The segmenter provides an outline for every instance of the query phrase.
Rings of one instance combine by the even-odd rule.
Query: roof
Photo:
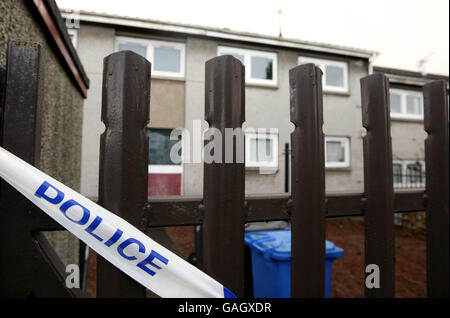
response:
[[[87,95],[87,90],[89,86],[89,80],[69,37],[68,33],[58,7],[57,6],[54,0],[33,0],[29,2],[30,6],[30,10],[35,11],[36,15],[40,17],[41,26],[45,32],[49,34],[50,38],[54,41],[54,48],[61,56],[69,73],[76,83],[85,98]]]
[[[115,15],[108,14],[89,11],[77,11],[79,14],[80,21],[131,27],[178,33],[192,35],[231,40],[242,41],[259,44],[298,49],[308,50],[326,53],[356,57],[368,59],[379,53],[371,50],[331,44],[278,37],[246,32],[235,31],[226,29],[196,25],[166,22],[154,20]],[[74,12],[68,9],[61,9],[62,16],[66,16]]]
[[[445,80],[448,86],[449,81],[449,77],[444,75],[432,74],[423,74],[419,72],[391,68],[378,66],[374,66],[373,69],[374,72],[384,73],[389,79],[391,83],[410,85],[422,86],[427,83],[431,81],[438,80]]]

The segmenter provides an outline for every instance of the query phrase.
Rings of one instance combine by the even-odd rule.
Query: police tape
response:
[[[188,297],[231,298],[237,297],[221,284],[192,265],[151,239],[145,234],[121,218],[105,209],[15,156],[0,146],[0,176],[15,188],[23,195],[61,225],[118,268],[138,282],[161,297],[184,298]]]

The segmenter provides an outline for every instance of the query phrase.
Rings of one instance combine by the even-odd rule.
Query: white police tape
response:
[[[0,147],[0,176],[57,222],[122,271],[150,290],[162,297],[204,297],[231,298],[235,297],[230,291],[218,282],[156,242],[124,220],[93,202]]]

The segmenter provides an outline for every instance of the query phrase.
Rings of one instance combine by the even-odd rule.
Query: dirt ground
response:
[[[344,249],[344,257],[336,260],[333,265],[331,297],[340,298],[353,298],[364,297],[364,282],[365,278],[364,265],[364,223],[362,219],[348,218],[327,219],[326,228],[326,239]],[[414,233],[410,230],[396,226],[395,231],[396,261],[396,297],[403,298],[417,298],[426,297],[426,244],[424,236]],[[186,259],[194,249],[194,227],[174,227],[165,229],[176,253]],[[92,251],[89,261],[86,295],[90,297],[95,297],[95,278],[96,256]]]
[[[344,249],[344,257],[335,261],[333,265],[331,297],[344,297],[348,298],[359,297],[364,297],[364,282],[365,278],[364,265],[364,222],[358,219],[340,218],[327,220],[326,231],[326,238]],[[396,261],[395,276],[396,292],[395,296],[399,298],[419,298],[426,297],[426,244],[424,235],[415,234],[410,230],[396,226],[395,231],[395,245]]]

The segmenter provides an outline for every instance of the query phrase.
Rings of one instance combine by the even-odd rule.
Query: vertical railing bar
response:
[[[291,189],[293,206],[291,219],[292,225],[291,293],[291,297],[325,297],[325,194],[324,149],[322,95],[322,73],[320,69],[312,64],[306,64],[290,69],[290,88],[291,122],[295,124],[295,129],[291,136],[291,146],[292,150],[291,157],[292,168]]]
[[[6,70],[0,63],[0,146],[2,145],[3,135],[3,113],[5,100],[6,88]]]
[[[107,130],[101,135],[100,152],[99,193],[99,203],[105,208],[123,218],[145,233],[148,224],[144,220],[144,213],[147,204],[148,170],[148,141],[146,131],[149,118],[151,64],[145,58],[131,51],[122,51],[111,54],[104,59],[102,107],[102,118]],[[101,257],[97,255],[97,297],[145,297],[146,289]]]
[[[392,152],[390,130],[389,83],[386,77],[381,72],[361,78],[362,117],[363,125],[368,133],[363,137],[364,155],[364,194],[366,199],[365,222],[365,258],[366,268],[372,270],[374,264],[379,270],[379,285],[366,284],[365,293],[366,297],[394,297],[395,293],[394,268],[395,261],[394,238],[393,205],[393,183]]]
[[[211,128],[220,130],[222,141],[222,163],[214,162],[204,164],[204,210],[203,233],[203,266],[206,271],[238,296],[244,296],[244,219],[245,170],[244,162],[237,162],[236,151],[245,151],[237,148],[237,143],[233,143],[233,163],[225,163],[226,155],[225,129],[230,128],[234,129],[241,128],[245,115],[244,67],[239,60],[229,55],[214,58],[206,62],[205,95],[205,117]]]
[[[448,110],[447,83],[442,80],[433,82],[426,84],[423,88],[424,104],[424,128],[428,135],[425,142],[426,186],[426,194],[428,198],[426,210],[427,244],[427,292],[429,297],[449,297],[449,171],[448,167],[449,159]]]

